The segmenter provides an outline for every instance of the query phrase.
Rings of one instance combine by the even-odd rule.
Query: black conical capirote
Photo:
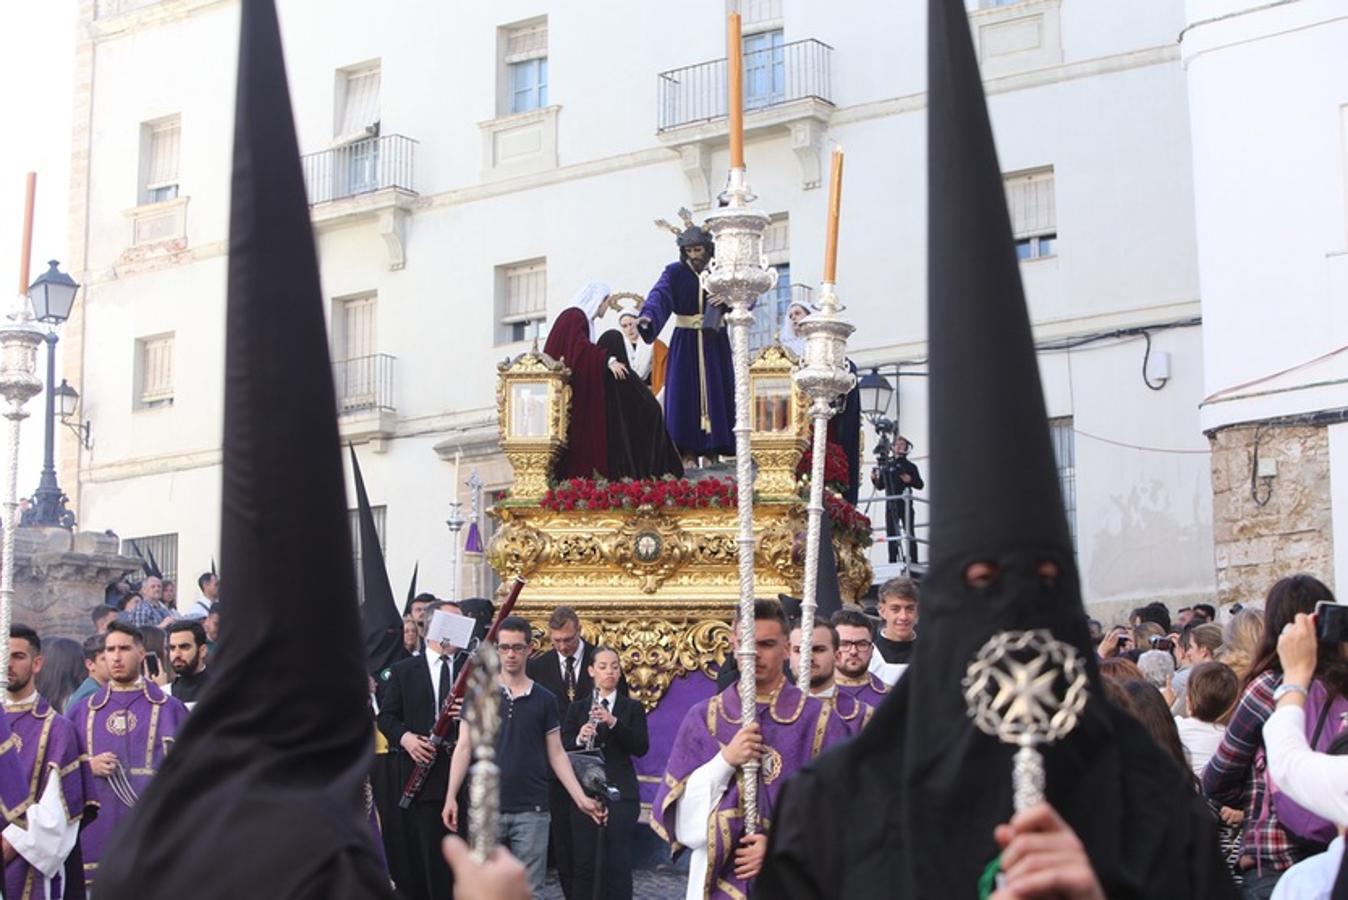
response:
[[[363,594],[361,610],[366,654],[366,672],[375,676],[407,655],[403,643],[403,624],[388,578],[378,532],[354,445],[348,445],[357,497]]]
[[[1027,546],[1053,545],[1071,551],[1032,335],[996,151],[965,9],[957,3],[934,0],[930,4],[928,155],[928,311],[932,477],[930,481],[932,561],[964,555],[969,549],[1002,545],[1015,535]]]
[[[833,532],[831,520],[826,512],[821,517],[819,558],[816,582],[816,617],[829,618],[842,607],[838,568],[833,543]]]
[[[271,0],[242,0],[235,117],[226,326],[221,554],[230,574],[228,610],[222,619],[220,653],[213,656],[212,683],[187,721],[165,763],[100,861],[98,891],[100,898],[232,898],[264,892],[270,897],[390,897],[362,799],[373,739],[350,541],[322,296],[275,8]]]
[[[406,604],[405,608],[410,610],[411,604],[416,595],[417,582],[419,569],[419,559],[414,565],[414,570],[411,577],[406,599]]]

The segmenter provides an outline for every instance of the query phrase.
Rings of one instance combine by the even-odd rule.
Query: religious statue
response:
[[[731,349],[722,319],[723,301],[706,295],[700,277],[714,253],[712,235],[694,223],[686,209],[679,211],[685,227],[681,230],[660,219],[657,224],[676,234],[680,260],[666,266],[648,295],[638,317],[638,330],[645,343],[653,343],[671,316],[675,327],[670,341],[664,400],[667,431],[684,458],[733,456],[734,393]]]

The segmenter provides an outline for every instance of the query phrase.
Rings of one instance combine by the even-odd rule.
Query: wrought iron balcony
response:
[[[815,39],[807,39],[744,54],[744,105],[747,113],[802,100],[817,100],[831,105],[831,46]],[[727,117],[727,60],[723,58],[663,72],[658,75],[658,131],[662,132],[689,125]]]
[[[387,354],[375,354],[343,360],[334,361],[333,366],[339,415],[381,411],[394,412],[393,391],[393,375],[395,358]]]
[[[403,135],[391,134],[364,139],[303,156],[302,162],[310,206],[388,189],[395,189],[414,194],[414,158],[417,141]]]

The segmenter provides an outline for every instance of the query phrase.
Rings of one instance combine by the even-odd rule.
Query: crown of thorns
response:
[[[693,220],[690,210],[682,207],[677,212],[684,226],[682,229],[661,218],[655,220],[656,226],[670,232],[675,235],[677,244],[681,249],[699,245],[712,246],[713,242],[711,234]]]

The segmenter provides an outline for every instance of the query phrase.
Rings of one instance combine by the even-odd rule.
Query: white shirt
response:
[[[868,668],[869,672],[876,675],[884,682],[891,687],[896,684],[907,668],[908,664],[895,663],[893,664],[885,662],[882,654],[877,650],[873,650]]]
[[[1348,824],[1348,757],[1330,755],[1312,751],[1305,735],[1305,713],[1303,707],[1288,705],[1275,710],[1265,724],[1262,733],[1268,765],[1268,773],[1276,785],[1295,802],[1309,811],[1328,820],[1341,828]]]
[[[630,341],[624,336],[624,344],[627,354],[629,367],[635,375],[644,380],[651,372],[653,361],[653,347],[639,338],[634,342]]]
[[[438,698],[439,694],[441,669],[440,661],[443,655],[427,645],[424,657],[429,668],[432,687],[432,696]],[[451,679],[453,676],[453,656],[448,656]],[[436,714],[437,718],[440,710],[437,702]],[[451,682],[450,689],[454,686]]]
[[[206,618],[210,611],[212,605],[212,601],[203,595],[199,595],[192,605],[187,611],[180,614],[180,619],[193,620],[201,620]]]
[[[1174,720],[1178,730],[1180,739],[1188,758],[1191,769],[1201,779],[1206,765],[1216,751],[1226,730],[1224,726],[1199,720],[1195,718],[1177,716]]]
[[[1271,900],[1330,900],[1344,852],[1344,838],[1341,834],[1331,842],[1325,852],[1308,858],[1286,870],[1279,879],[1271,896]]]
[[[697,769],[689,776],[684,793],[675,803],[675,839],[690,851],[688,884],[685,894],[686,900],[702,900],[706,895],[704,888],[708,866],[708,834],[709,822],[736,771],[718,751],[710,761]]]

